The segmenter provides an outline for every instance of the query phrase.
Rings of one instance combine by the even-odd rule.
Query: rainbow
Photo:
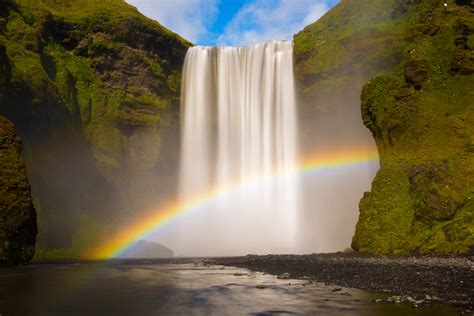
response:
[[[213,187],[185,200],[177,200],[169,203],[159,208],[143,218],[129,225],[98,248],[94,254],[94,258],[99,259],[104,259],[113,258],[118,256],[138,241],[156,232],[167,225],[178,220],[184,216],[205,208],[218,200],[228,197],[238,192],[244,188],[266,181],[277,179],[288,174],[276,170],[268,174],[258,174],[243,183],[240,180],[225,186]],[[335,151],[330,152],[313,154],[300,162],[296,171],[299,174],[303,174],[361,165],[378,162],[378,154],[375,148],[365,147],[364,148],[355,150]]]

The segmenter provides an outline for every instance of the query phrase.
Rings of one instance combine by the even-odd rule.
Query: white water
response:
[[[171,227],[165,237],[167,244],[179,255],[232,255],[252,253],[281,253],[294,252],[299,203],[297,182],[295,172],[297,160],[297,126],[293,70],[293,44],[289,41],[275,41],[248,47],[194,47],[189,49],[184,63],[181,112],[181,124],[182,142],[179,185],[180,197],[185,200],[216,185],[223,188],[236,181],[242,184],[242,190],[210,204]],[[284,177],[272,178],[256,185],[247,185],[257,174],[265,177],[274,174],[275,170],[286,173]]]

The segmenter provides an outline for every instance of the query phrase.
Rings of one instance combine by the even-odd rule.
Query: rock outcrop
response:
[[[37,231],[36,217],[36,213],[32,203],[30,188],[24,163],[21,155],[22,145],[20,139],[16,134],[14,126],[11,122],[0,116],[0,263],[7,264],[25,264],[29,262],[35,253],[35,243]]]

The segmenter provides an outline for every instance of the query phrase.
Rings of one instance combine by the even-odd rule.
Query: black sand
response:
[[[448,304],[460,307],[463,313],[471,314],[474,309],[474,257],[378,257],[349,253],[336,253],[332,254],[290,255],[274,255],[216,258],[210,259],[208,263],[240,267],[276,275],[288,274],[293,278],[309,278],[317,282],[323,282],[341,286],[386,293],[388,299],[381,302],[410,303],[416,306],[422,304]]]

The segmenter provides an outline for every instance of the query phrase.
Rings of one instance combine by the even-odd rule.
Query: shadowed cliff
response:
[[[0,51],[1,65],[7,70],[0,113],[12,121],[24,143],[24,156],[32,186],[34,201],[39,214],[39,247],[45,250],[62,249],[57,255],[76,256],[82,253],[116,223],[132,215],[134,211],[146,208],[173,191],[173,171],[178,149],[178,121],[177,117],[181,66],[189,43],[155,22],[143,16],[133,7],[120,0],[91,1],[17,0],[0,0]]]

